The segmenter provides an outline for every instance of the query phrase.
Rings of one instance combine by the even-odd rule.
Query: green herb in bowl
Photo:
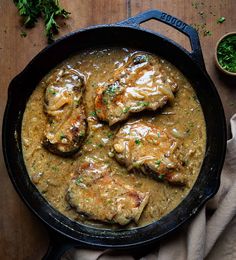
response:
[[[219,68],[228,74],[233,75],[235,74],[236,76],[236,31],[235,33],[231,33],[227,34],[220,39],[217,44],[216,51],[216,61]]]

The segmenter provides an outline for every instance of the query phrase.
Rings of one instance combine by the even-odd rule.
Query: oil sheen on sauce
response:
[[[102,49],[88,50],[77,54],[69,58],[56,68],[59,68],[66,65],[69,68],[79,69],[86,76],[86,88],[84,102],[86,106],[86,112],[89,129],[88,135],[83,146],[78,154],[71,158],[63,158],[47,151],[42,145],[43,132],[46,124],[46,117],[43,111],[44,92],[46,87],[45,81],[49,77],[50,73],[44,77],[32,94],[27,104],[23,119],[22,128],[22,144],[25,163],[30,177],[32,181],[36,186],[39,191],[52,206],[67,217],[86,224],[111,228],[112,225],[93,222],[79,215],[68,203],[65,197],[70,181],[81,162],[88,160],[102,161],[109,165],[111,168],[116,170],[126,183],[138,188],[138,190],[145,192],[150,192],[150,199],[137,225],[143,226],[161,218],[175,208],[183,199],[187,195],[194,183],[199,173],[205,151],[206,137],[205,123],[203,113],[195,92],[190,83],[182,74],[179,70],[167,61],[157,56],[153,55],[157,63],[161,63],[164,68],[177,82],[179,86],[179,90],[175,95],[175,99],[163,108],[151,113],[141,113],[128,120],[131,121],[141,117],[143,121],[150,122],[171,131],[177,138],[185,136],[183,144],[187,150],[184,169],[188,176],[188,186],[176,186],[163,182],[159,182],[140,174],[133,174],[128,172],[127,169],[119,165],[112,157],[110,153],[112,141],[120,126],[120,124],[110,127],[96,118],[94,108],[95,91],[100,85],[109,80],[114,70],[119,67],[122,63],[134,50],[123,48],[109,48]],[[127,227],[132,227],[136,225],[132,223]]]

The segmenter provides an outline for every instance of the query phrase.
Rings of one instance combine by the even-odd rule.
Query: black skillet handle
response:
[[[74,242],[64,238],[64,237],[54,231],[50,230],[49,231],[49,235],[50,239],[49,246],[46,253],[43,257],[42,260],[60,260],[64,253],[70,249],[76,246],[80,246],[78,242]]]
[[[134,27],[138,26],[143,23],[152,19],[154,19],[164,23],[176,29],[186,35],[187,35],[190,40],[190,42],[192,50],[193,51],[188,54],[205,70],[205,65],[201,49],[201,47],[198,34],[196,30],[194,28],[175,17],[159,10],[150,10],[143,12],[126,20],[119,22],[116,24],[122,25],[126,25]]]

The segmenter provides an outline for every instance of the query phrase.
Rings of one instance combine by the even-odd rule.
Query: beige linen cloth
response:
[[[80,249],[73,249],[66,253],[63,258],[65,260],[93,260],[97,259],[102,260],[129,260],[133,259],[150,260],[199,260],[203,259],[212,260],[236,260],[236,113],[230,120],[231,124],[232,138],[227,143],[227,148],[226,157],[223,170],[221,177],[221,184],[218,193],[210,200],[206,204],[190,223],[173,235],[162,241],[158,245],[154,246],[150,249],[139,254],[131,254],[134,252],[125,252],[121,253],[113,250],[107,250],[103,251]]]

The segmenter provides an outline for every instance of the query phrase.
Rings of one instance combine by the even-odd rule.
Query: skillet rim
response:
[[[182,47],[171,40],[159,34],[149,30],[129,25],[124,25],[112,24],[110,25],[99,25],[90,27],[76,31],[68,35],[63,37],[51,45],[44,49],[30,61],[23,71],[19,74],[11,81],[8,92],[8,99],[3,122],[3,149],[4,157],[7,169],[12,182],[20,196],[26,204],[43,222],[56,231],[69,238],[88,245],[103,247],[112,247],[123,248],[147,244],[154,240],[157,240],[176,229],[185,222],[201,208],[203,204],[215,194],[219,188],[220,174],[223,164],[226,145],[226,127],[223,109],[219,96],[213,83],[203,67],[196,63],[188,52]],[[34,64],[38,62],[38,58],[51,50],[59,44],[84,32],[100,29],[105,29],[109,28],[119,28],[138,31],[160,37],[169,44],[173,45],[186,55],[198,68],[207,81],[208,81],[211,88],[219,105],[218,109],[221,111],[222,134],[222,154],[218,166],[214,189],[209,193],[203,195],[197,208],[190,214],[175,225],[170,227],[167,231],[158,236],[143,240],[142,234],[140,240],[127,244],[126,235],[128,235],[128,239],[132,236],[137,236],[137,232],[142,233],[145,228],[145,233],[152,225],[152,229],[160,227],[163,223],[162,222],[178,208],[182,205],[185,199],[172,211],[160,220],[143,227],[122,231],[115,231],[115,237],[118,233],[118,241],[114,242],[114,232],[108,231],[104,231],[105,235],[102,239],[106,241],[101,241],[101,229],[96,230],[94,233],[94,237],[98,236],[98,240],[91,241],[91,236],[89,241],[76,238],[57,227],[64,224],[64,227],[70,230],[69,226],[65,227],[64,223],[59,222],[56,224],[42,217],[38,210],[35,209],[30,203],[16,181],[14,177],[14,170],[12,170],[9,160],[10,155],[8,154],[7,141],[8,137],[7,134],[8,124],[7,120],[9,116],[9,112],[11,104],[11,99],[14,94],[15,89],[21,80]],[[83,227],[81,234],[83,238],[85,232],[89,232],[95,228],[93,228],[76,223],[81,228]],[[49,205],[35,187],[36,191],[45,202]],[[69,219],[60,213],[56,212],[60,217]],[[194,186],[186,197],[187,198],[197,183],[197,180]],[[108,235],[111,235],[111,240],[109,240]],[[107,243],[107,239],[111,242]],[[51,209],[56,210],[50,206]],[[73,223],[76,221],[70,221]]]

